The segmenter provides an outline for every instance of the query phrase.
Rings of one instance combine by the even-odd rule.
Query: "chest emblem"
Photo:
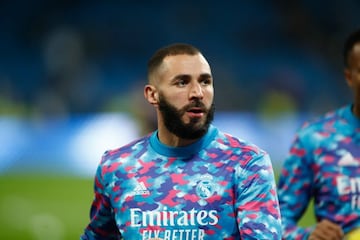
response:
[[[210,197],[214,194],[215,190],[215,187],[213,183],[212,178],[211,176],[204,176],[198,182],[196,186],[196,193],[200,198],[205,199]]]

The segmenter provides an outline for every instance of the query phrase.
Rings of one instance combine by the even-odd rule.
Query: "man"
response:
[[[320,239],[343,239],[344,235],[349,239],[360,239],[360,237],[353,237],[359,232],[360,224],[360,29],[350,35],[345,42],[343,55],[345,66],[344,75],[347,83],[354,93],[353,103],[342,107],[312,122],[305,124],[297,133],[288,157],[285,161],[279,181],[278,192],[282,218],[284,239],[309,239],[313,240]],[[297,226],[297,222],[302,216],[312,198],[314,199],[314,210],[317,221],[317,225],[305,228]]]
[[[148,62],[148,76],[149,82],[144,89],[145,98],[156,109],[158,130],[125,146],[105,153],[98,168],[95,179],[95,197],[91,210],[91,220],[81,239],[165,239],[169,240],[242,239],[281,239],[281,224],[274,176],[269,156],[256,146],[221,132],[211,124],[214,114],[214,91],[212,74],[208,62],[198,49],[188,44],[174,44],[158,50]]]

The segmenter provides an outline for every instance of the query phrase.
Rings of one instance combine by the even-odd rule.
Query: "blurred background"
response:
[[[155,50],[165,45],[176,42],[185,42],[197,46],[204,54],[212,67],[215,83],[215,101],[217,110],[214,122],[220,129],[256,143],[270,153],[275,169],[278,170],[286,154],[294,133],[303,121],[350,102],[352,97],[343,77],[342,49],[345,36],[360,26],[360,2],[354,0],[302,1],[267,0],[249,1],[98,1],[62,0],[48,1],[32,0],[28,1],[6,0],[0,2],[0,229],[0,239],[77,239],[88,221],[89,209],[92,198],[92,177],[101,155],[106,149],[118,147],[154,129],[155,125],[154,110],[143,100],[143,86],[146,81],[146,63]],[[309,224],[312,220],[310,216],[303,224]]]

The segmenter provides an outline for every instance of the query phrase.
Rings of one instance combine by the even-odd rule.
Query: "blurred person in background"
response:
[[[105,152],[96,172],[94,189],[95,195],[91,209],[91,220],[80,239],[281,239],[281,222],[273,170],[269,155],[257,146],[222,132],[211,124],[214,116],[214,87],[211,69],[206,59],[198,49],[188,44],[173,44],[158,50],[148,62],[148,83],[144,88],[145,99],[156,109],[157,121],[157,130],[120,148]]]
[[[297,132],[288,157],[284,162],[283,168],[279,180],[278,191],[283,227],[284,239],[309,239],[313,240],[320,239],[343,239],[344,235],[348,239],[360,239],[360,105],[360,29],[349,35],[345,42],[343,51],[344,69],[344,77],[354,96],[352,103],[330,112],[314,121],[308,122]],[[312,198],[314,202],[314,211],[317,221],[317,225],[303,228],[297,225]]]

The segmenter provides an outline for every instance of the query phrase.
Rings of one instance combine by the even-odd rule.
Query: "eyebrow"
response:
[[[175,81],[179,79],[182,79],[187,78],[185,79],[191,78],[191,75],[189,74],[178,74],[180,75],[176,75],[172,80],[173,81]],[[201,79],[206,78],[212,78],[212,75],[208,73],[202,73],[204,74],[200,74],[199,78]]]
[[[212,78],[212,75],[208,73],[204,73],[200,75],[200,78]]]

